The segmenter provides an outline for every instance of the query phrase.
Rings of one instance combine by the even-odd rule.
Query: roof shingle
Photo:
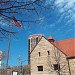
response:
[[[75,38],[70,38],[72,39],[65,40],[54,42],[54,45],[58,48],[64,53],[68,56],[75,56]]]

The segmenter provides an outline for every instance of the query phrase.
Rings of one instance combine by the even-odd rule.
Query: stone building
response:
[[[37,45],[36,44],[32,50],[31,49],[30,59],[31,73],[31,75],[75,75],[75,38],[70,39],[66,40],[58,41],[56,43],[52,37],[51,35],[47,40],[43,35],[38,42]]]
[[[33,34],[35,35],[30,35],[28,39],[28,64],[30,64],[30,54],[33,49],[35,45],[37,45],[38,42],[43,35],[41,34]]]

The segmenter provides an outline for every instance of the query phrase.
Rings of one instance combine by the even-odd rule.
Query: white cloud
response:
[[[75,0],[55,0],[54,4],[56,7],[55,9],[58,13],[59,15],[60,13],[60,16],[57,21],[58,22],[53,23],[56,25],[57,25],[63,21],[64,22],[64,26],[62,27],[63,29],[66,25],[67,26],[73,27],[72,26],[75,22],[74,23],[75,17]],[[47,4],[50,4],[52,0],[47,0],[47,2],[46,0]],[[58,10],[56,10],[56,9],[57,9]],[[54,1],[54,0],[53,0],[53,1]]]
[[[63,8],[64,10],[65,12],[67,9],[67,11],[71,9],[72,11],[74,7],[74,2],[72,1],[70,1],[66,3],[66,6],[65,4]]]
[[[43,20],[44,22],[45,17],[40,17],[39,20],[39,24],[42,24]]]
[[[72,31],[73,29],[71,27],[70,29],[65,32],[68,33]]]
[[[50,3],[50,1],[48,0],[46,0],[45,5],[51,4]]]
[[[60,19],[59,18],[58,22],[62,21],[60,20],[63,19],[63,17],[65,22],[67,19],[67,23],[65,24],[70,24],[70,22],[73,22],[75,18],[75,0],[56,0],[55,3],[57,9],[58,7],[58,11],[61,15]]]
[[[56,5],[62,3],[64,3],[64,0],[56,0],[55,3]]]
[[[73,0],[69,0],[69,2],[67,2],[67,6],[72,7],[74,5],[74,1]]]
[[[0,25],[3,26],[8,26],[12,23],[6,20],[2,17],[0,15]]]
[[[61,8],[68,9],[73,7],[74,5],[74,1],[72,0],[56,0],[55,3],[56,6],[61,9]]]
[[[53,0],[46,0],[45,5],[52,5],[52,3],[56,2]]]
[[[64,5],[64,0],[56,0],[55,3],[56,6],[60,8],[61,7]]]

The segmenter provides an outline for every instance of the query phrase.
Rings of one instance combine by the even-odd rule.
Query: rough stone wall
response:
[[[30,60],[31,70],[31,75],[58,75],[58,72],[54,70],[53,64],[56,64],[58,61],[60,63],[60,67],[61,69],[60,74],[65,75],[69,75],[68,64],[67,63],[66,56],[60,51],[52,44],[43,37],[42,38],[38,44],[33,51],[32,51]],[[43,66],[43,71],[41,72],[39,72],[37,66]],[[48,55],[48,50],[50,53],[50,55]],[[40,51],[40,55],[39,57],[39,53]]]
[[[71,75],[75,75],[75,59],[68,59],[69,61],[70,69]]]

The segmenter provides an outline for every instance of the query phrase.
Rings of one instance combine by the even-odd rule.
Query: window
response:
[[[28,39],[28,49],[30,52],[30,39]]]
[[[48,52],[47,50],[48,54],[49,56],[50,54],[49,50]]]
[[[40,57],[40,52],[38,52],[39,54]]]
[[[13,75],[18,75],[18,72],[17,71],[13,71],[12,74]]]
[[[32,49],[32,38],[30,38],[30,53]]]
[[[43,66],[37,66],[38,70],[39,71],[43,71]]]
[[[36,45],[38,42],[38,37],[36,37]]]
[[[38,42],[38,37],[37,36],[34,40],[35,44],[36,46]]]
[[[54,64],[53,67],[54,65],[54,70],[60,70],[60,64]]]

